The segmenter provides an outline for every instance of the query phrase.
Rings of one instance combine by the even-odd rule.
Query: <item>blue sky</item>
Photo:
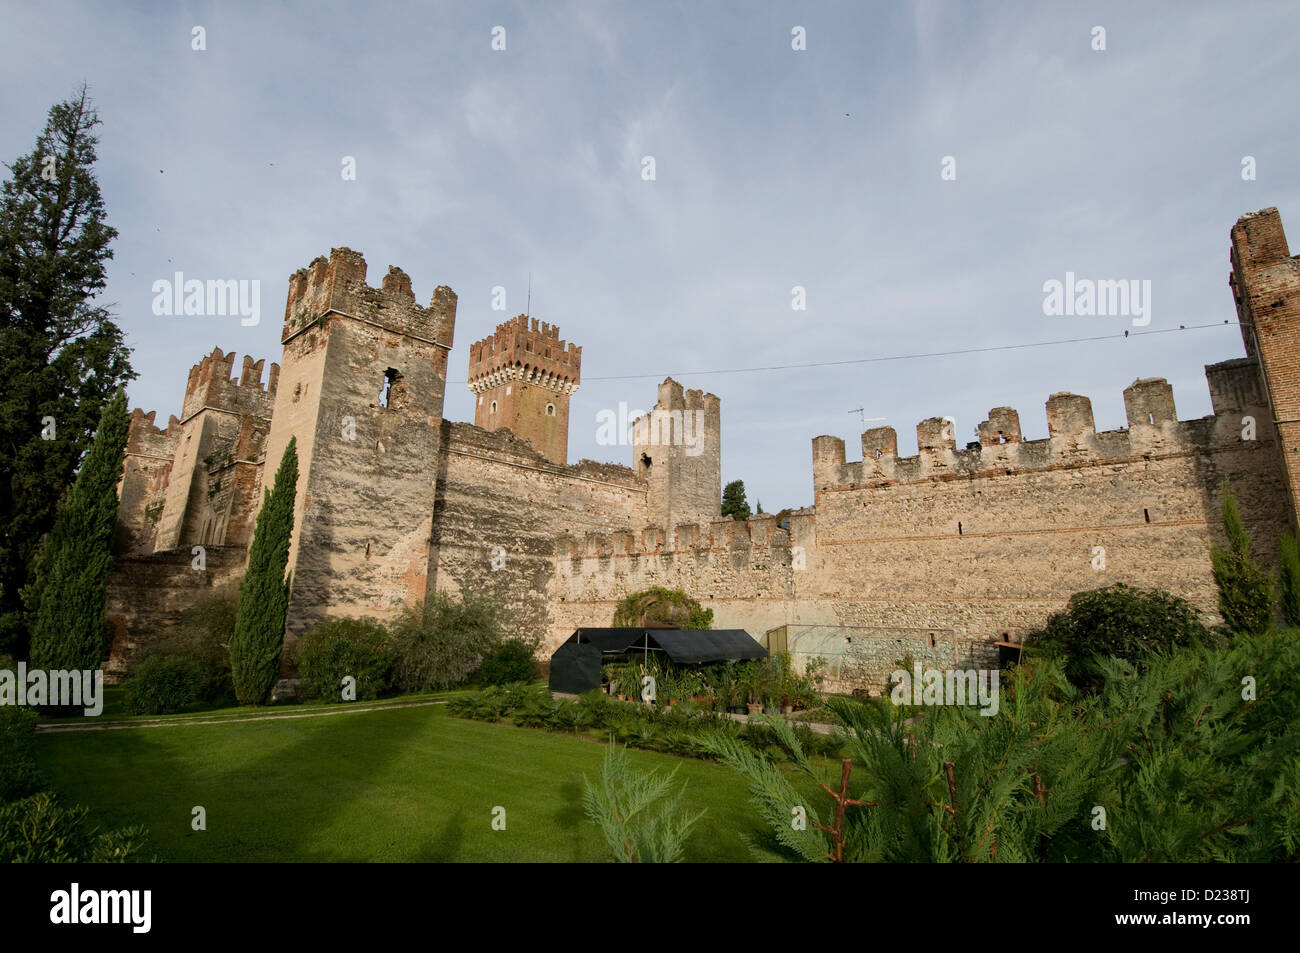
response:
[[[0,159],[30,152],[50,106],[87,82],[102,119],[98,174],[117,239],[105,296],[135,351],[131,405],[177,414],[188,368],[215,346],[275,362],[289,274],[336,246],[363,251],[375,285],[392,263],[409,273],[421,304],[443,283],[460,296],[446,417],[472,421],[472,395],[463,385],[470,343],[523,309],[531,271],[534,314],[583,347],[584,384],[572,401],[569,457],[630,463],[631,449],[596,445],[600,410],[649,407],[663,375],[722,398],[724,480],[742,479],[767,511],[812,503],[811,438],[840,434],[856,458],[859,408],[899,430],[900,453],[913,454],[918,420],[951,414],[960,446],[993,406],[1017,407],[1027,439],[1047,436],[1043,401],[1064,389],[1091,396],[1099,430],[1123,426],[1122,389],[1138,377],[1168,377],[1183,419],[1210,413],[1202,365],[1244,354],[1236,326],[1121,337],[1129,317],[1044,316],[1043,282],[1066,277],[1151,280],[1151,332],[1236,319],[1228,286],[1228,232],[1240,213],[1275,205],[1300,244],[1300,133],[1294,98],[1300,76],[1300,7],[1293,3],[575,3],[46,4],[9,6],[0,43]],[[243,328],[238,317],[155,317],[151,284],[178,271],[197,278],[260,280],[262,322]],[[1113,333],[1093,343],[810,369],[723,374],[702,371],[1011,345]],[[491,310],[494,286],[507,288],[507,310]],[[491,50],[492,27],[505,27],[506,51]],[[791,309],[793,287],[806,288],[807,310]],[[341,177],[343,156],[356,157],[356,181]],[[791,49],[793,27],[806,29],[806,51]],[[205,28],[206,50],[190,49],[193,27]],[[1242,180],[1242,157],[1255,157],[1256,179]],[[956,179],[941,178],[943,156],[956,158]],[[645,155],[655,157],[655,181],[642,180]],[[1094,51],[1093,27],[1105,27],[1106,50]]]

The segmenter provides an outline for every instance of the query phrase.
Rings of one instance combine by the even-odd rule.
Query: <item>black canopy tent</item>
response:
[[[663,652],[674,664],[685,665],[730,661],[761,660],[768,656],[767,650],[745,630],[735,629],[713,630],[684,630],[673,628],[579,628],[551,655],[549,687],[552,691],[579,694],[601,688],[601,662],[610,657],[639,654],[648,658],[650,652]]]

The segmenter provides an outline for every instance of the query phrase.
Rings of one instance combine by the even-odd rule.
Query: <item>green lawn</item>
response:
[[[210,725],[40,734],[37,757],[56,791],[70,801],[91,806],[96,821],[109,827],[141,823],[150,829],[148,852],[162,861],[600,861],[610,859],[598,829],[585,819],[582,808],[583,774],[597,780],[605,747],[586,739],[454,718],[441,705],[321,717]],[[710,763],[633,750],[628,753],[637,769],[679,769],[677,781],[687,781],[686,807],[709,812],[696,826],[687,845],[688,861],[749,861],[755,859],[744,838],[768,839],[747,796],[746,784],[727,768]],[[207,831],[191,830],[191,809],[198,804],[207,810]],[[506,831],[492,830],[492,810],[506,808]]]

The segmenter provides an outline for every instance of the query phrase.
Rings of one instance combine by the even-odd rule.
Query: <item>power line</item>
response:
[[[1220,323],[1136,331],[1076,338],[1018,344],[1002,345],[832,361],[798,363],[704,370],[591,377],[583,377],[583,383],[729,374],[853,365],[1014,350],[1110,340],[1122,340],[1130,337],[1232,326],[1239,326],[1239,322],[1225,320]],[[452,381],[448,384],[462,384],[466,381]]]

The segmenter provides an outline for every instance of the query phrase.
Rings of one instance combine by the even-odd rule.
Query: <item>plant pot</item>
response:
[[[747,705],[748,714],[755,715],[762,713],[764,707],[760,704],[754,704],[752,703]]]
[[[787,715],[793,714],[794,708],[792,705],[783,705],[781,709],[782,714]]]
[[[670,699],[668,703],[670,707],[674,706],[678,704],[678,701],[675,699]]]
[[[739,706],[734,706],[728,710],[733,714],[737,714],[741,715],[746,714],[746,708]]]

